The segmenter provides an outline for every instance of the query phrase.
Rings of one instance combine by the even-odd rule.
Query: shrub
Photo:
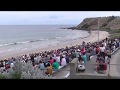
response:
[[[4,75],[0,74],[0,79],[6,79]]]
[[[110,18],[109,16],[107,23],[115,19],[115,16],[111,16]]]
[[[103,27],[107,26],[107,23],[105,23],[100,27]]]
[[[0,78],[13,79],[39,79],[44,78],[42,77],[46,78],[48,78],[43,76],[43,74],[39,68],[34,69],[31,62],[29,61],[28,63],[20,62],[18,59],[15,63],[13,68],[11,68],[4,72],[1,72],[1,77]],[[1,69],[0,71],[2,71]]]
[[[89,25],[88,24],[84,24],[81,28],[85,29],[89,28]]]

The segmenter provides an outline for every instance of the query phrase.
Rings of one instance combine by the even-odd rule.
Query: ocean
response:
[[[80,38],[86,37],[90,34],[86,31],[79,30],[63,29],[61,28],[65,28],[70,27],[73,25],[1,25],[0,28],[0,55],[9,53],[14,52],[30,50],[30,49],[33,50],[39,48],[44,48],[49,46],[53,46],[59,44],[67,43],[73,40]]]

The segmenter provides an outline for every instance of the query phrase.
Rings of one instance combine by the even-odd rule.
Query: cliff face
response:
[[[108,29],[113,30],[119,30],[120,28],[120,17],[116,16],[110,16],[108,17],[99,17],[99,29],[102,30],[110,30]],[[86,18],[76,27],[75,28],[75,29],[86,30],[97,30],[98,28],[98,17],[96,18]]]

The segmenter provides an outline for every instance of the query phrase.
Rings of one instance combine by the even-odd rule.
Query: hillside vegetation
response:
[[[86,30],[98,30],[98,18],[99,20],[99,30],[103,30],[108,31],[111,35],[112,38],[116,37],[120,37],[120,17],[118,16],[110,16],[106,17],[99,17],[89,18],[85,18],[78,26],[69,28],[70,29]]]

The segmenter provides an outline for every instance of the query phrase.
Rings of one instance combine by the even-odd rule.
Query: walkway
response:
[[[110,69],[110,75],[113,76],[120,76],[120,53],[120,49],[117,51],[112,55]],[[55,72],[53,75],[53,77],[58,78],[58,79],[61,78],[67,78],[69,76],[70,72],[70,66],[68,65],[65,67],[61,68],[59,72]],[[85,73],[94,73],[94,64],[96,60],[96,55],[92,57],[91,60],[86,63],[86,69]],[[109,68],[108,66],[106,74],[108,73]],[[115,64],[119,64],[119,65],[116,66]]]
[[[113,55],[112,55],[110,69],[110,75],[113,76],[120,76],[120,49]]]
[[[59,72],[57,72],[53,73],[53,77],[58,78],[67,78],[69,76],[70,72],[70,68],[69,64],[65,67],[61,68]],[[96,59],[95,60],[96,56],[93,56],[90,61],[89,60],[86,64],[86,71],[83,73],[94,73],[94,65],[93,64],[95,63]]]

